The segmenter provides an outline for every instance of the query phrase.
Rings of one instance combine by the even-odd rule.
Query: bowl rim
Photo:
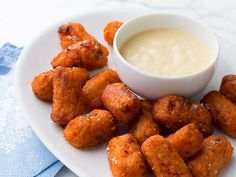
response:
[[[191,18],[185,16],[172,13],[164,13],[153,12],[142,15],[139,15],[130,19],[121,26],[117,31],[114,37],[113,46],[113,53],[119,57],[115,57],[115,60],[120,60],[122,64],[126,65],[128,67],[136,72],[151,78],[157,79],[174,80],[179,80],[188,78],[203,74],[203,73],[211,68],[217,63],[219,59],[220,47],[219,41],[217,40],[216,35],[212,31],[206,24],[199,20]],[[153,16],[163,16],[176,17],[188,20],[198,24],[207,31],[207,32],[213,39],[216,45],[216,54],[212,62],[205,67],[198,71],[193,73],[181,76],[174,76],[168,77],[170,76],[164,76],[157,74],[146,72],[134,66],[127,61],[121,54],[117,46],[117,42],[120,32],[132,22],[132,21],[140,19],[148,16],[152,17]]]

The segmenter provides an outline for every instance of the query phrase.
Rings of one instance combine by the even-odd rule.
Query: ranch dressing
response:
[[[213,61],[213,57],[211,52],[205,43],[195,36],[187,32],[181,30],[164,28],[160,28],[156,29],[148,30],[138,33],[126,41],[121,47],[120,52],[123,57],[132,65],[146,72],[160,75],[169,77],[180,76],[188,75],[199,71],[206,67]]]

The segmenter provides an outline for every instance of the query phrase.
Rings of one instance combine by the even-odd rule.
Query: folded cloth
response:
[[[22,49],[7,43],[0,50],[0,177],[31,177],[35,176],[40,177],[51,177],[56,175],[56,174],[61,168],[64,165],[56,159],[39,140],[30,127],[28,122],[21,114],[19,108],[16,103],[16,99],[14,93],[14,77],[15,63]]]

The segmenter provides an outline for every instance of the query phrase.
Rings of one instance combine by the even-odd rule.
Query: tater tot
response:
[[[85,40],[74,44],[70,46],[62,51],[55,57],[53,59],[51,62],[52,67],[55,68],[59,66],[68,67],[82,67],[87,69],[90,70],[101,68],[107,65],[107,61],[108,61],[107,57],[109,53],[107,49],[99,44],[98,42],[91,40]]]
[[[110,140],[108,145],[107,152],[111,171],[114,177],[147,177],[147,168],[144,157],[143,156],[141,152],[140,147],[136,139],[130,134],[124,134],[126,135],[118,136]]]
[[[86,148],[94,146],[99,144],[100,143],[107,141],[111,138],[112,138],[116,131],[116,124],[115,120],[110,112],[105,110],[94,109],[94,110],[89,113],[90,114],[81,115],[70,121],[64,130],[64,136],[67,141],[72,145],[77,148]]]
[[[150,137],[146,140],[144,142],[141,147],[142,152],[144,156],[148,162],[152,170],[157,177],[191,177],[191,175],[184,161],[179,155],[175,149],[175,148],[171,146],[169,142],[163,137],[159,135],[155,135],[151,137]]]
[[[227,75],[223,77],[220,88],[220,93],[227,97],[229,99],[233,102],[236,102],[236,75]]]
[[[217,128],[221,129],[220,130],[228,135],[233,137],[236,138],[236,105],[224,96],[218,92],[216,91],[212,91],[203,97],[202,101],[209,109],[210,113],[211,113],[213,118],[213,122]]]
[[[161,133],[160,128],[158,124],[152,117],[152,112],[153,106],[152,102],[151,102],[147,100],[141,100],[140,103],[140,115],[138,119],[129,127],[129,132],[134,135],[134,136],[138,141],[141,144],[148,138],[151,136]]]
[[[88,77],[88,73],[85,69],[76,67],[72,68],[69,68],[59,67],[54,70],[53,87],[53,102],[51,116],[52,120],[58,124],[63,126],[65,125],[71,120],[80,114],[83,113],[84,109],[82,94],[82,88],[84,84]]]
[[[32,88],[33,91],[36,96],[40,99],[46,101],[52,101],[53,93],[53,71],[46,71],[34,77],[34,78],[31,84]]]
[[[219,172],[230,160],[232,156],[233,150],[233,146],[232,148],[231,144],[225,137],[221,136],[216,136],[212,135],[205,139],[204,140],[203,142],[201,151],[198,152],[191,160],[187,162],[187,165],[193,177],[217,177],[219,173]]]
[[[76,43],[80,41],[89,40],[95,40],[96,42],[96,39],[89,34],[87,32],[84,28],[80,23],[73,22],[69,22],[71,23],[65,24],[63,25],[58,28],[58,32],[61,44],[61,47],[64,49],[68,48],[71,45]]]
[[[140,102],[137,96],[131,92],[125,84],[121,83],[114,83],[107,86],[106,87],[103,92],[102,96],[102,100],[103,104],[115,117],[118,122],[129,123],[138,115],[140,106]]]
[[[112,21],[107,24],[106,25],[103,31],[104,35],[104,38],[107,43],[112,46],[113,44],[114,37],[116,32],[120,27],[123,23],[124,22],[116,21]]]
[[[118,75],[115,71],[111,69],[107,69],[107,70],[97,73],[96,75],[89,80],[87,81],[82,90],[82,91],[85,101],[87,109],[90,110],[94,109],[103,108],[102,99],[102,93],[106,86],[112,83],[120,82],[119,76]]]
[[[187,124],[192,123],[196,123],[200,131],[203,135],[205,137],[211,134],[212,134],[213,130],[212,125],[212,119],[211,115],[205,107],[197,102],[195,100],[178,95],[170,95],[160,98],[155,104],[153,110],[153,117],[159,122],[165,126],[169,129],[173,131],[175,131]]]
[[[175,148],[179,155],[185,160],[189,159],[191,157],[198,152],[201,148],[202,143],[203,139],[202,135],[199,131],[197,126],[193,123],[192,123],[185,126],[178,130],[174,133],[170,135],[167,139],[171,145]]]

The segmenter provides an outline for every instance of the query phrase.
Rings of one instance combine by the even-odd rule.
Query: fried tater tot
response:
[[[223,77],[220,88],[220,93],[227,97],[229,99],[233,102],[236,102],[236,75],[227,75]]]
[[[140,115],[138,119],[130,126],[129,131],[130,133],[134,135],[134,136],[138,141],[141,144],[148,138],[151,136],[161,133],[160,128],[157,122],[152,118],[152,114],[153,106],[152,102],[151,102],[147,100],[141,100],[140,103]]]
[[[140,147],[136,139],[130,134],[123,134],[125,135],[115,137],[110,140],[108,145],[107,152],[111,171],[114,177],[147,177],[147,168],[144,157],[143,156],[141,152]]]
[[[199,131],[197,126],[193,123],[192,123],[185,126],[178,130],[174,133],[170,135],[167,139],[171,145],[175,148],[179,155],[185,160],[189,159],[191,157],[198,152],[201,148],[202,143],[203,139],[202,135]]]
[[[88,73],[85,69],[77,67],[71,68],[59,67],[54,70],[53,87],[53,102],[51,116],[52,120],[58,124],[63,126],[66,125],[71,120],[80,114],[83,113],[84,109],[82,94],[82,88],[85,82],[88,78]]]
[[[102,100],[103,104],[114,116],[118,122],[129,123],[138,115],[140,106],[140,102],[137,96],[131,92],[125,84],[121,83],[114,83],[109,85],[107,85],[102,94]]]
[[[116,31],[118,30],[123,23],[124,22],[116,21],[112,21],[107,24],[106,25],[103,31],[104,35],[104,38],[107,43],[112,46],[113,46],[113,42]]]
[[[64,136],[67,141],[73,146],[77,148],[86,148],[94,146],[111,139],[116,132],[116,124],[115,120],[110,112],[105,110],[94,109],[93,111],[92,111],[88,114],[78,116],[74,119],[70,121],[64,130]]]
[[[94,37],[87,33],[87,32],[84,28],[80,23],[72,22],[69,23],[64,25],[63,25],[58,28],[58,32],[61,44],[61,47],[64,49],[68,48],[71,45],[76,43],[80,41],[88,40],[92,40],[96,41],[96,39]]]
[[[159,122],[169,129],[173,131],[175,131],[187,124],[192,123],[196,123],[200,131],[203,135],[205,137],[211,134],[212,134],[213,130],[212,125],[212,119],[211,115],[205,107],[197,102],[195,100],[178,95],[171,95],[163,97],[156,102],[153,109],[153,117]]]
[[[230,160],[232,156],[233,150],[233,148],[231,144],[225,137],[212,135],[205,139],[204,140],[203,142],[201,151],[198,152],[191,160],[187,162],[187,165],[193,177],[217,177],[219,173],[219,172]]]
[[[51,70],[52,71],[47,71],[40,74],[34,77],[34,78],[31,84],[32,88],[33,91],[36,96],[40,99],[44,101],[52,101],[53,95],[53,71]]]
[[[102,93],[106,86],[112,83],[121,82],[118,75],[115,71],[111,69],[108,69],[104,71],[98,73],[89,80],[87,81],[82,90],[83,96],[85,100],[87,109],[90,110],[101,108],[103,108],[102,99]]]
[[[191,175],[184,161],[179,155],[175,149],[165,138],[159,135],[154,135],[145,140],[141,147],[142,152],[144,156],[148,162],[151,168],[155,175],[155,176],[166,177],[191,177]]]
[[[212,91],[203,97],[202,101],[209,109],[210,113],[211,113],[213,118],[213,122],[217,128],[218,128],[223,132],[228,135],[233,137],[236,138],[236,105],[224,96],[218,92],[216,91]]]
[[[98,42],[91,40],[85,40],[74,44],[65,49],[56,56],[51,62],[52,67],[55,68],[59,66],[68,67],[82,67],[87,69],[90,70],[96,69],[104,67],[107,63],[108,59],[107,58],[108,54],[109,54],[107,49],[99,44]]]

